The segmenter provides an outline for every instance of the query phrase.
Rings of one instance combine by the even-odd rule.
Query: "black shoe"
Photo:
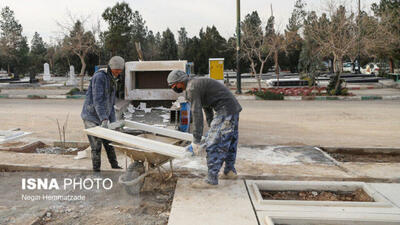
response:
[[[124,169],[118,165],[114,166],[111,167],[114,169]]]

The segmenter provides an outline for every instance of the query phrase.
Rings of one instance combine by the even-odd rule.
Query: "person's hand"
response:
[[[201,156],[203,154],[204,150],[202,146],[202,145],[194,143],[191,144],[193,150],[193,154],[196,156]]]
[[[101,124],[102,129],[103,128],[107,128],[106,129],[109,127],[109,120],[103,120]]]

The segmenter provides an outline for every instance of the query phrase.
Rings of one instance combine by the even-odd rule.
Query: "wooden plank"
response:
[[[152,126],[145,124],[132,121],[129,121],[125,120],[124,122],[127,127],[141,130],[161,135],[178,139],[192,142],[193,140],[193,135],[189,133],[182,132],[170,129],[163,128]]]
[[[95,128],[86,129],[85,132],[90,135],[111,141],[124,145],[131,147],[144,149],[149,151],[168,156],[176,158],[184,158],[186,152],[185,148],[169,144],[147,139],[142,137],[139,137],[123,133],[107,129],[100,127],[93,127]]]

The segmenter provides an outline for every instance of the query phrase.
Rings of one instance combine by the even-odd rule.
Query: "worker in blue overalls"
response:
[[[107,129],[109,124],[116,121],[115,112],[114,108],[117,88],[117,79],[124,69],[125,62],[123,58],[119,56],[113,56],[108,63],[108,68],[105,70],[98,70],[93,76],[90,82],[87,92],[81,115],[86,129],[99,126]],[[113,169],[122,169],[118,164],[114,148],[110,145],[110,141],[92,136],[88,135],[89,143],[90,141],[93,169],[94,172],[99,172],[101,165],[101,149],[103,144],[106,151],[108,159]]]
[[[239,114],[242,108],[230,90],[218,81],[208,78],[193,78],[188,76],[185,72],[178,70],[174,70],[169,75],[167,80],[169,85],[175,92],[180,93],[186,90],[186,100],[190,102],[194,124],[192,128],[194,139],[191,146],[195,155],[199,155],[202,151],[206,151],[207,155],[208,176],[205,181],[193,183],[192,186],[196,188],[206,188],[215,187],[218,183],[218,173],[225,162],[223,177],[233,179],[237,176],[235,165],[238,141],[238,132]],[[205,140],[202,141],[203,127],[203,110],[205,112],[207,123],[210,128],[206,136]]]

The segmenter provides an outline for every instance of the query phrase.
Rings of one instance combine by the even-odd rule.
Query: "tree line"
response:
[[[332,84],[332,94],[340,94],[341,75],[343,68],[343,62],[348,61],[355,63],[360,55],[361,66],[373,60],[385,61],[389,63],[391,72],[393,73],[394,63],[399,63],[400,55],[400,0],[381,0],[379,4],[374,3],[371,7],[373,14],[369,15],[366,11],[354,12],[350,8],[334,0],[325,1],[326,12],[306,11],[304,1],[297,0],[287,26],[283,32],[276,29],[275,20],[271,5],[271,15],[266,22],[266,26],[262,28],[262,22],[256,10],[247,15],[241,25],[243,38],[241,43],[242,57],[250,64],[251,72],[256,76],[261,90],[261,74],[265,72],[265,65],[274,65],[279,84],[279,68],[287,69],[293,72],[300,71],[312,81],[325,66],[324,62],[330,62],[332,71],[337,74]]]
[[[112,55],[120,55],[128,61],[141,60],[187,60],[194,63],[194,73],[199,74],[208,74],[208,58],[225,58],[225,70],[236,69],[236,35],[226,39],[222,37],[215,26],[208,26],[200,30],[197,36],[189,37],[185,27],[179,29],[177,38],[169,28],[162,32],[154,32],[146,26],[146,22],[139,12],[132,9],[128,3],[122,2],[104,10],[102,17],[109,27],[103,31],[98,24],[89,29],[88,20],[84,18],[76,19],[71,17],[69,23],[59,24],[62,36],[54,43],[45,43],[38,32],[34,34],[29,46],[21,25],[15,17],[14,12],[8,7],[1,8],[0,23],[0,67],[15,74],[43,73],[43,63],[48,62],[53,75],[65,75],[73,64],[80,74],[93,74],[95,65],[104,65]],[[332,0],[327,1],[329,11],[323,12],[307,11],[303,0],[297,0],[287,26],[283,31],[277,29],[271,5],[271,15],[264,24],[257,11],[247,14],[241,23],[242,30],[241,55],[241,70],[255,75],[264,73],[273,67],[279,74],[279,68],[293,72],[301,71],[313,75],[322,65],[322,61],[331,60],[333,71],[341,71],[342,61],[355,61],[360,51],[362,64],[375,59],[382,59],[388,61],[392,68],[400,59],[400,2],[396,0],[381,0],[379,4],[372,4],[373,16],[364,11],[359,14]]]

